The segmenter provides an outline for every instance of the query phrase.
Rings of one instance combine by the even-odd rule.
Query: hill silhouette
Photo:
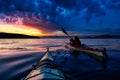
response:
[[[0,34],[0,38],[38,38],[40,37],[26,35],[22,34],[18,34],[8,33],[3,33],[1,32]]]

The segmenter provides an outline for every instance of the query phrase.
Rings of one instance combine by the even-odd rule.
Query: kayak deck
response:
[[[55,62],[51,55],[50,56],[49,49],[44,55],[36,66],[27,76],[24,80],[67,80],[66,77],[66,75],[62,72],[60,68]]]
[[[46,68],[38,68],[38,69],[31,71],[29,75],[27,76],[25,80],[41,80],[45,79],[46,80],[46,79],[50,80],[50,79],[53,80],[65,80],[65,77],[64,76],[59,70]],[[43,75],[43,73],[44,73],[44,74]],[[51,78],[52,78],[53,79],[51,79]]]
[[[83,48],[76,48],[68,44],[66,44],[65,47],[71,50],[76,51],[82,52],[88,54],[92,54],[100,56],[103,56],[106,51],[104,50],[87,50]]]

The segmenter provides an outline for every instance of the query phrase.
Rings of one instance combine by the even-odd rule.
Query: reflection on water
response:
[[[15,50],[18,51],[40,51],[45,49],[43,48],[50,47],[54,47],[53,49],[57,48],[55,47],[59,47],[59,48],[64,46],[65,44],[64,45],[65,40],[67,42],[70,40],[66,39],[54,39],[49,38],[45,39],[0,39],[0,51],[4,51],[2,50],[7,51]],[[81,39],[82,42],[89,46],[94,47],[103,48],[105,47],[110,50],[117,49],[115,50],[120,50],[120,46],[119,43],[120,45],[120,40],[118,39]]]
[[[0,39],[0,68],[1,68],[0,72],[1,80],[19,80],[32,68],[31,66],[32,64],[36,64],[40,59],[43,54],[46,50],[47,47],[50,47],[51,54],[52,54],[58,64],[66,57],[68,58],[67,62],[64,65],[64,69],[69,73],[71,73],[73,80],[77,80],[81,79],[88,80],[98,80],[100,77],[100,80],[111,80],[116,78],[120,78],[118,75],[119,73],[120,75],[120,44],[120,39],[81,39],[82,42],[87,45],[91,47],[100,48],[104,48],[106,46],[109,57],[108,68],[108,72],[106,72],[102,71],[102,69],[99,63],[98,63],[92,59],[85,55],[80,55],[78,59],[76,59],[69,54],[69,52],[64,52],[65,50],[64,46],[66,41],[67,42],[70,40],[66,38],[57,39],[51,38],[47,38],[45,39]],[[114,78],[108,78],[108,75],[110,75]],[[93,76],[97,76],[95,77],[93,79]],[[74,66],[70,65],[73,64],[74,64]],[[103,76],[106,75],[107,77]],[[115,75],[112,75],[113,74]]]
[[[44,48],[51,47],[55,47],[51,49],[53,49],[53,50],[57,49],[61,47],[63,47],[64,41],[64,39],[58,39],[60,40],[56,39],[52,39],[48,38],[49,39],[0,39],[0,50],[1,54],[0,54],[1,56],[4,51],[6,55],[7,54],[8,54],[14,51],[14,52],[17,51],[15,52],[29,51],[36,52],[41,51],[39,52],[44,51],[47,50]]]

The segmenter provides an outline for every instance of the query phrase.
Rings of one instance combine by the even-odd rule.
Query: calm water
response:
[[[108,67],[106,71],[103,70],[101,65],[93,59],[86,55],[82,54],[77,58],[74,57],[69,54],[69,51],[66,51],[65,47],[64,49],[65,42],[70,41],[66,38],[56,39],[49,38],[45,38],[47,39],[0,39],[0,78],[1,76],[0,80],[19,80],[27,74],[32,68],[31,64],[36,64],[40,59],[44,52],[45,52],[47,47],[50,47],[50,50],[52,55],[55,59],[58,64],[62,66],[63,66],[65,72],[70,74],[70,75],[73,79],[74,80],[96,80],[120,80],[120,39],[81,39],[82,42],[91,47],[98,48],[107,48],[107,52],[109,57],[108,62]],[[61,64],[62,61],[63,63],[64,58],[67,58],[66,62],[65,60],[64,63],[65,64]]]

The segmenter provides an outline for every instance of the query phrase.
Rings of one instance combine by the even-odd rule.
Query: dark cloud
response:
[[[91,28],[92,25],[94,27],[94,31],[102,30],[101,28],[105,29],[107,25],[107,27],[111,25],[111,24],[115,24],[114,27],[116,26],[116,28],[113,30],[116,31],[114,30],[119,28],[115,25],[118,24],[119,24],[120,18],[119,20],[119,16],[117,16],[120,14],[119,9],[120,11],[120,0],[0,0],[0,20],[1,18],[4,22],[11,23],[21,23],[25,25],[31,25],[39,29],[41,29],[41,28],[45,30],[52,31],[57,30],[59,26],[61,26],[69,30],[75,30],[82,31],[80,30],[87,31],[93,31]],[[112,17],[113,19],[113,21],[109,20],[112,15],[118,15],[116,16]],[[95,26],[99,26],[101,24],[102,27],[97,27]],[[23,22],[18,22],[19,20]],[[75,28],[77,29],[73,29],[73,27]],[[110,22],[110,25],[109,24]]]
[[[74,8],[76,6],[77,2],[77,0],[49,0],[51,1],[62,7],[69,9]]]

